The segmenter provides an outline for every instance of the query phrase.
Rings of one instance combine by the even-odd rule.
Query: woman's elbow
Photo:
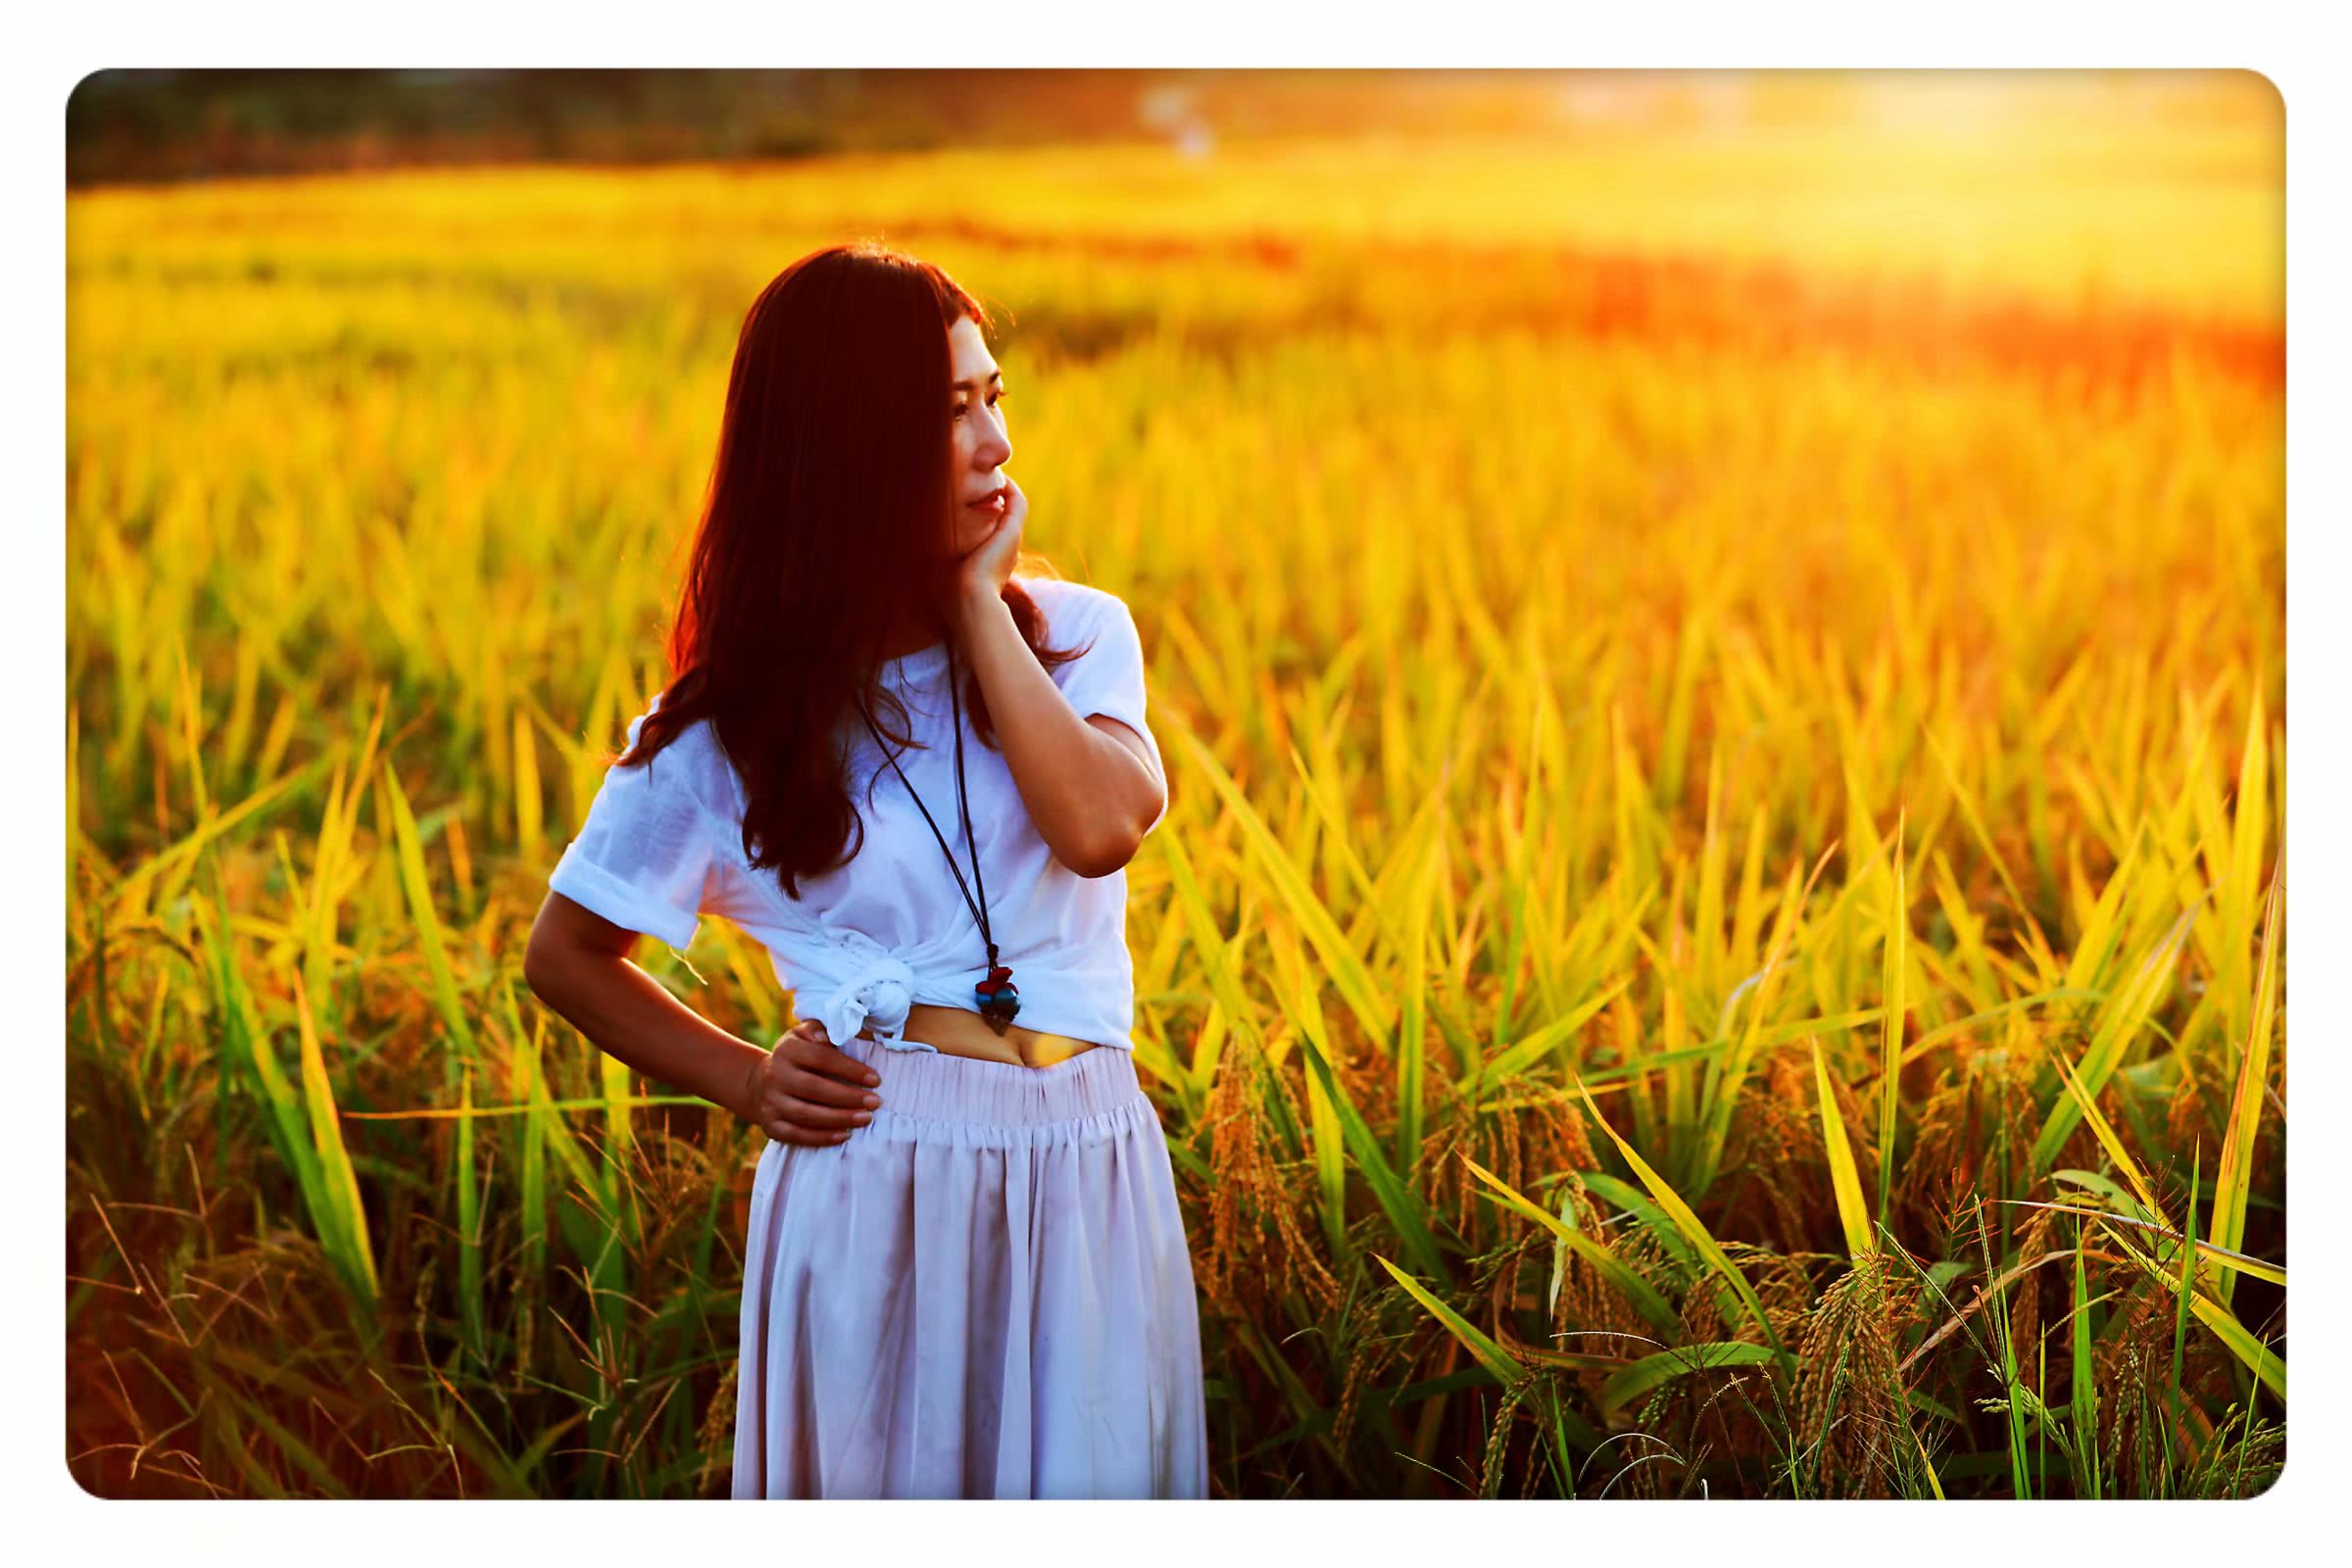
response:
[[[559,894],[551,892],[540,909],[527,938],[521,966],[526,987],[543,1003],[562,1012],[562,998],[584,961],[607,957],[626,957],[635,934],[605,920]]]
[[[1148,826],[1140,823],[1117,831],[1103,833],[1067,863],[1076,874],[1084,878],[1095,879],[1111,875],[1125,869],[1139,851]]]
[[[539,1002],[553,1005],[558,977],[563,965],[562,956],[550,932],[549,922],[543,917],[535,922],[526,941],[521,967],[525,986]]]

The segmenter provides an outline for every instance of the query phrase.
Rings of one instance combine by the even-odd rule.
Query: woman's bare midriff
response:
[[[929,1045],[944,1054],[1033,1067],[1047,1067],[1097,1047],[1099,1043],[1009,1025],[1001,1037],[976,1010],[919,1004],[911,1006],[903,1034],[906,1041]],[[861,1038],[874,1038],[870,1029],[858,1031]]]

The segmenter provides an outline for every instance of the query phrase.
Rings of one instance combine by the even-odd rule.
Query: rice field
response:
[[[710,459],[734,330],[761,283],[812,246],[871,234],[933,258],[992,305],[1036,555],[1129,600],[1144,636],[1172,806],[1128,873],[1139,1065],[1168,1128],[1201,1288],[1214,1491],[1224,1496],[2213,1496],[2260,1493],[2284,1461],[2284,507],[2281,111],[2261,78],[2230,73],[2089,106],[2067,80],[1874,124],[1638,135],[1092,146],[628,171],[521,168],[77,192],[69,197],[67,1446],[75,1480],[106,1496],[718,1496],[726,1491],[743,1214],[761,1135],[606,1059],[522,986],[522,938],[625,722],[665,680],[657,638]],[[758,948],[711,919],[684,954],[642,942],[636,960],[717,1023],[759,1040],[793,1020]]]

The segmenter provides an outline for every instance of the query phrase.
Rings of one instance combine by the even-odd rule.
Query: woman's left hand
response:
[[[1001,598],[1003,588],[1012,574],[1019,554],[1027,508],[1026,494],[1008,477],[1006,481],[1006,508],[981,542],[960,558],[954,579],[955,602],[951,611],[958,624],[969,607],[986,605]]]

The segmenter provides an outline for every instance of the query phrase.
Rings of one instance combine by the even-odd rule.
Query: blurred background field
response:
[[[521,986],[521,938],[625,722],[664,681],[657,637],[709,467],[734,331],[761,284],[810,247],[869,235],[936,260],[992,306],[1034,553],[1127,599],[1144,633],[1172,808],[1129,871],[1140,1061],[1170,1133],[1201,1285],[1220,1495],[2178,1495],[2259,1492],[2284,1458],[2283,141],[2278,98],[2252,74],[665,74],[94,78],[75,93],[68,214],[69,1467],[106,1495],[690,1495],[724,1494],[743,1203],[760,1137],[609,1063]],[[792,1017],[749,941],[709,920],[690,951],[637,960],[747,1039]]]

